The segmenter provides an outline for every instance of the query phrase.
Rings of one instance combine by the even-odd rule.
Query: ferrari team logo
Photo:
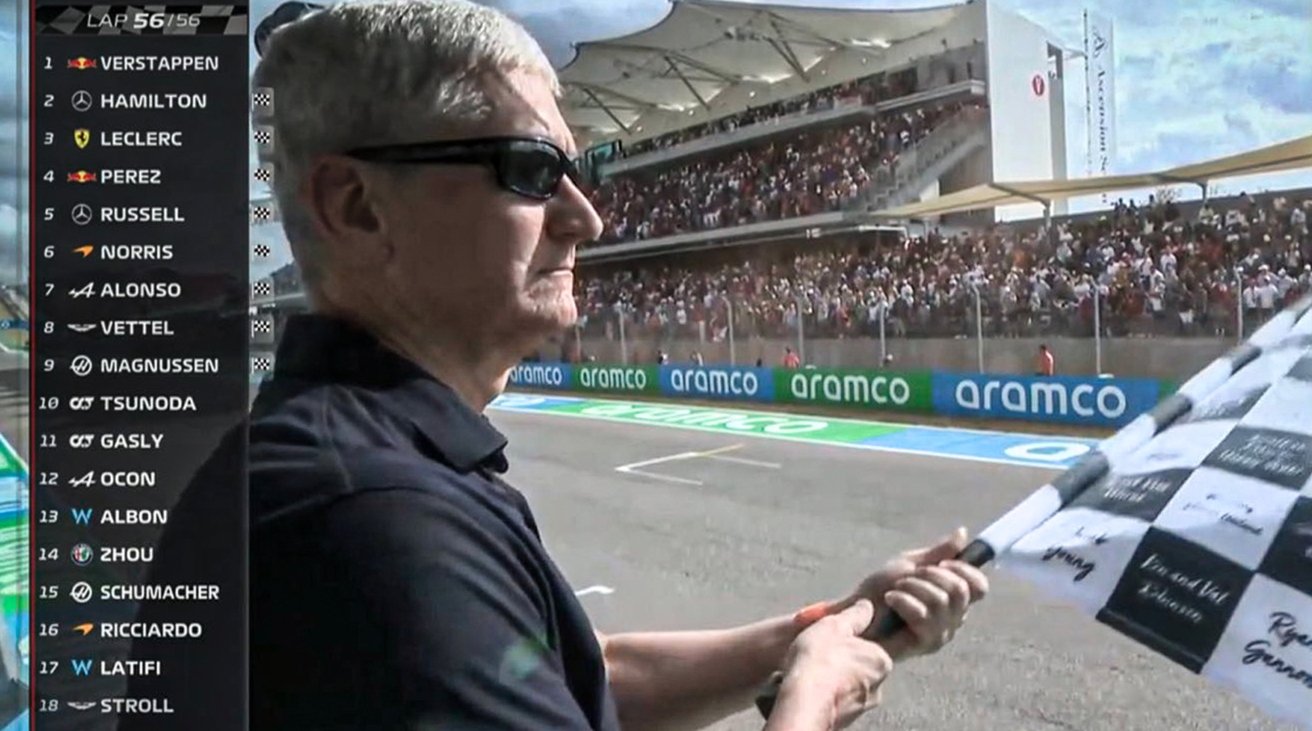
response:
[[[84,149],[89,145],[91,134],[89,129],[81,128],[74,131],[74,141],[80,149]]]

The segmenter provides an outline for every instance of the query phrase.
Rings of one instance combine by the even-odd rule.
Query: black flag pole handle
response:
[[[891,638],[906,628],[905,620],[894,611],[889,610],[873,621],[861,635],[862,639],[877,642]],[[764,718],[769,718],[777,701],[784,677],[783,672],[775,672],[756,699],[756,706]],[[956,560],[962,561],[978,568],[983,566],[994,558],[994,552],[991,546],[983,541],[977,539],[972,541],[956,556]]]

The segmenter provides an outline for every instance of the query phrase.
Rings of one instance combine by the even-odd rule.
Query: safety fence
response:
[[[845,408],[1107,427],[1124,425],[1174,391],[1174,383],[1157,379],[1046,377],[928,371],[668,365],[633,366],[556,363],[524,363],[511,372],[510,385],[524,388],[643,397],[708,399],[763,403],[804,404]]]

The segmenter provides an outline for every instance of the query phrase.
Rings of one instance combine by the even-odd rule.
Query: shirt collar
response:
[[[508,440],[484,417],[472,409],[449,387],[411,361],[385,346],[372,334],[357,324],[335,316],[310,313],[292,315],[287,322],[277,350],[273,380],[281,378],[359,386],[375,391],[389,410],[408,419],[423,437],[456,470],[467,473],[481,466],[503,474],[509,468],[503,452]]]

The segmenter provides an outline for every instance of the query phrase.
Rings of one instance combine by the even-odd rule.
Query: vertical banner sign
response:
[[[1113,173],[1113,165],[1116,153],[1115,58],[1112,21],[1086,10],[1084,14],[1084,37],[1087,133],[1087,172],[1089,176],[1105,176]]]
[[[245,716],[245,459],[210,466],[208,473],[231,489],[206,504],[182,501],[184,490],[213,452],[219,436],[239,425],[247,414],[249,361],[249,52],[247,4],[92,5],[33,0],[31,160],[33,276],[31,328],[35,441],[31,468],[34,601],[29,646],[35,729],[242,728]],[[160,543],[175,514],[189,509],[204,511],[213,534]],[[192,654],[214,660],[203,673],[179,677],[178,658]],[[153,579],[162,566],[182,564],[184,581],[174,584]]]

